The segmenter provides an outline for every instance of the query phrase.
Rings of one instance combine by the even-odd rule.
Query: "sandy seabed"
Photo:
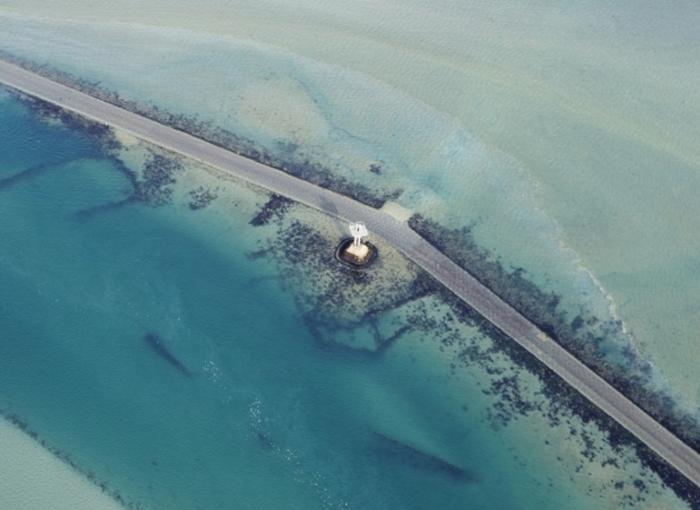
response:
[[[50,508],[80,510],[123,510],[121,506],[97,487],[7,421],[0,419],[0,482],[0,509],[45,510]]]

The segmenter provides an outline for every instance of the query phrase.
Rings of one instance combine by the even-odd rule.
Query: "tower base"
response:
[[[375,247],[369,243],[363,243],[358,245],[354,244],[354,240],[350,238],[342,241],[338,247],[335,254],[336,258],[347,265],[358,268],[365,267],[373,262],[377,255],[377,251]]]

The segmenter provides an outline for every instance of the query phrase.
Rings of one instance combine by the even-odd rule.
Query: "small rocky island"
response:
[[[336,253],[336,258],[347,265],[358,268],[365,267],[375,260],[377,253],[376,247],[367,242],[362,239],[368,236],[368,231],[363,222],[357,222],[349,225],[349,230],[353,237],[344,239],[337,248]]]

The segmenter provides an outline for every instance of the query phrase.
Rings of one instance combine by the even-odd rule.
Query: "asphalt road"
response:
[[[232,174],[345,221],[364,221],[372,233],[382,237],[532,354],[662,457],[700,488],[700,456],[680,440],[556,343],[518,312],[400,221],[389,215],[331,191],[316,186],[171,128],[109,104],[0,60],[0,81],[10,87],[59,105],[195,160]]]

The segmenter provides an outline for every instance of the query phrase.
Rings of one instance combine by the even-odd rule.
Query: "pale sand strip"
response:
[[[117,128],[205,164],[232,174],[326,213],[347,221],[364,221],[373,233],[381,236],[537,358],[657,453],[700,488],[700,456],[633,403],[546,335],[527,319],[408,227],[406,223],[382,212],[274,169],[242,157],[187,134],[111,105],[0,60],[0,81],[9,86]]]
[[[67,509],[74,510],[125,510],[117,502],[82,475],[75,471],[67,464],[55,456],[26,434],[4,419],[0,417],[0,509],[29,510]]]

